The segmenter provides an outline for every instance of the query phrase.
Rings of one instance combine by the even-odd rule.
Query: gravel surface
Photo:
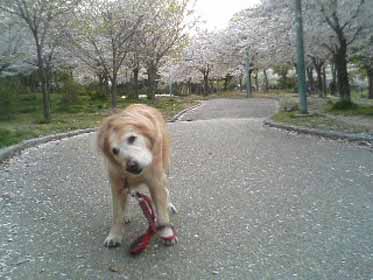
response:
[[[132,221],[129,225],[123,246],[109,250],[102,246],[111,224],[110,193],[102,162],[95,152],[93,133],[53,142],[29,149],[0,167],[0,279],[309,279],[373,279],[373,154],[370,150],[350,144],[263,127],[262,120],[275,110],[275,103],[269,100],[247,100],[215,100],[207,102],[182,118],[193,122],[180,121],[169,125],[174,144],[171,177],[171,194],[179,212],[172,219],[178,231],[179,241],[176,247],[166,248],[154,240],[152,248],[139,257],[133,258],[128,255],[128,244],[146,229],[146,223],[136,204],[131,211]]]

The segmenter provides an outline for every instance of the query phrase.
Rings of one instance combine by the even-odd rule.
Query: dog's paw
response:
[[[178,239],[175,231],[173,227],[167,226],[160,230],[159,235],[162,242],[165,246],[172,246],[176,244],[178,240]]]
[[[162,242],[163,245],[168,247],[176,245],[176,244],[178,240],[176,236],[174,238],[170,239],[162,239],[161,238]]]
[[[120,246],[122,241],[122,236],[116,235],[114,235],[110,233],[107,237],[104,242],[104,246],[108,248],[114,248]]]
[[[122,224],[114,224],[111,229],[109,234],[105,240],[104,242],[104,246],[110,248],[112,248],[120,246],[123,238],[124,230],[124,225]]]

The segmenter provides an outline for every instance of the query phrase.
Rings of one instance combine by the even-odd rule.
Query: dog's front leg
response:
[[[112,226],[109,234],[104,242],[104,246],[109,248],[116,247],[120,245],[122,241],[125,228],[124,221],[124,217],[127,205],[128,192],[124,187],[124,179],[120,177],[110,175],[110,180],[112,195]]]
[[[169,211],[169,203],[168,182],[167,175],[163,174],[157,178],[160,178],[155,180],[154,178],[148,182],[149,189],[157,212],[158,225],[165,226],[160,230],[159,234],[162,240],[164,241],[165,245],[173,245],[177,242],[176,236],[174,230],[170,224]]]

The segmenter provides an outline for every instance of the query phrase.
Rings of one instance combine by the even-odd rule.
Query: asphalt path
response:
[[[25,151],[0,167],[0,279],[373,279],[373,154],[371,150],[351,144],[287,132],[262,126],[263,120],[276,110],[276,103],[265,99],[205,101],[202,106],[184,115],[180,121],[169,124],[173,142],[173,166],[170,174],[172,199],[179,213],[171,218],[178,231],[179,242],[175,247],[165,248],[156,239],[151,248],[136,259],[128,255],[129,243],[146,230],[146,223],[137,205],[132,201],[131,220],[122,246],[114,249],[106,249],[102,244],[111,226],[110,192],[102,161],[95,151],[94,133],[48,143]]]

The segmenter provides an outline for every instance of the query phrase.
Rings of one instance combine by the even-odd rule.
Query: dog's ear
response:
[[[110,141],[110,136],[113,131],[115,129],[111,121],[111,119],[109,119],[105,121],[99,129],[97,133],[97,147],[99,151],[99,152],[103,153],[108,160],[110,160],[110,162],[114,163],[116,162],[111,150],[112,150],[111,144]]]
[[[106,123],[103,123],[99,128],[97,131],[97,135],[96,139],[97,147],[98,151],[103,152],[104,150],[104,144],[106,136],[105,133],[107,125]]]
[[[112,118],[110,117],[106,119],[105,119],[102,124],[99,128],[97,132],[97,147],[100,152],[106,153],[106,152],[109,147],[110,150],[109,135],[111,130],[113,129],[112,124]]]
[[[160,132],[158,127],[153,127],[152,129],[148,131],[147,136],[151,143],[151,149],[154,157],[155,156],[159,155],[162,151],[163,136]]]

